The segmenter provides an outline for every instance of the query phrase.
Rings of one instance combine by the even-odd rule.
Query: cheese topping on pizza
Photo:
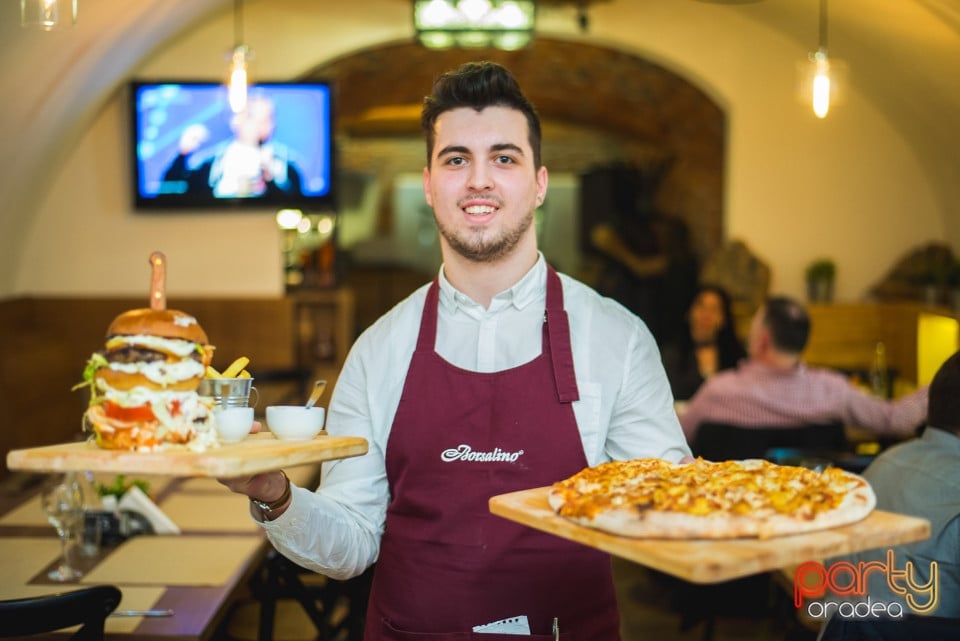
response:
[[[641,512],[648,510],[706,516],[718,513],[755,517],[785,515],[797,520],[811,520],[821,513],[836,509],[849,492],[865,481],[838,468],[829,468],[823,472],[798,467],[778,465],[762,460],[710,462],[700,458],[689,464],[675,464],[657,459],[642,459],[604,463],[584,470],[569,478],[553,485],[551,492],[558,500],[557,511],[562,516],[582,520],[589,520],[606,511],[628,508]]]

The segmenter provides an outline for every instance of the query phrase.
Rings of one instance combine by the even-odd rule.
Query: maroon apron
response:
[[[365,633],[367,641],[465,640],[494,641],[553,639],[552,622],[557,617],[561,638],[570,641],[609,641],[619,639],[619,623],[609,555],[490,514],[487,501],[493,495],[548,485],[588,466],[571,403],[578,398],[569,333],[559,277],[548,266],[546,306],[541,355],[528,363],[501,372],[481,373],[463,370],[442,359],[435,351],[439,287],[436,280],[428,290],[419,335],[387,446],[385,463],[391,498],[372,586]],[[472,627],[520,615],[528,616],[531,637],[472,632]]]

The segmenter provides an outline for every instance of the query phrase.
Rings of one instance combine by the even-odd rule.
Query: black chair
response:
[[[832,618],[818,637],[818,641],[960,641],[960,619],[917,616],[908,615],[901,619],[850,620],[837,617]]]
[[[694,455],[717,461],[722,460],[754,458],[766,458],[768,450],[779,448],[791,448],[813,452],[841,452],[849,448],[843,424],[839,423],[803,425],[792,427],[745,427],[715,422],[704,422],[700,426],[691,446]]]
[[[372,581],[373,569],[369,569],[356,578],[340,581],[322,577],[297,565],[272,549],[251,583],[253,596],[260,602],[260,615],[258,629],[258,641],[271,641],[274,637],[274,626],[278,599],[291,599],[297,601],[316,629],[318,641],[341,639],[348,641],[362,641],[367,602]]]
[[[73,641],[98,641],[104,638],[105,618],[116,609],[122,597],[120,590],[113,586],[105,585],[79,589],[75,591],[19,599],[0,601],[0,637],[10,637],[36,635],[76,626],[82,626],[69,639]]]

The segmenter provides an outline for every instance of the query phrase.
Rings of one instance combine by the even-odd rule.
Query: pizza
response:
[[[820,472],[805,468],[781,465],[758,459],[711,462],[700,458],[688,464],[677,464],[659,459],[648,458],[604,463],[584,470],[551,486],[548,493],[549,504],[560,516],[582,525],[627,537],[712,539],[746,537],[766,538],[800,533],[846,525],[864,519],[876,505],[876,498],[868,482],[858,475],[833,467]]]

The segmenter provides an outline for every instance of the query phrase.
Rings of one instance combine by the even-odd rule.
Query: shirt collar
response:
[[[927,426],[923,431],[921,438],[931,443],[940,449],[944,449],[948,451],[960,451],[960,437],[948,431],[932,426]]]
[[[546,264],[543,254],[538,251],[538,258],[534,265],[519,281],[509,288],[495,295],[492,300],[488,312],[495,312],[509,306],[521,310],[530,304],[545,300]],[[446,278],[442,265],[439,271],[440,304],[447,311],[454,313],[461,309],[465,311],[472,309],[482,310],[481,306],[465,294],[456,289]]]
[[[790,376],[803,375],[808,369],[804,362],[800,361],[790,367],[777,367],[752,359],[748,356],[738,363],[738,368],[745,372],[755,375],[772,377],[779,376]]]

